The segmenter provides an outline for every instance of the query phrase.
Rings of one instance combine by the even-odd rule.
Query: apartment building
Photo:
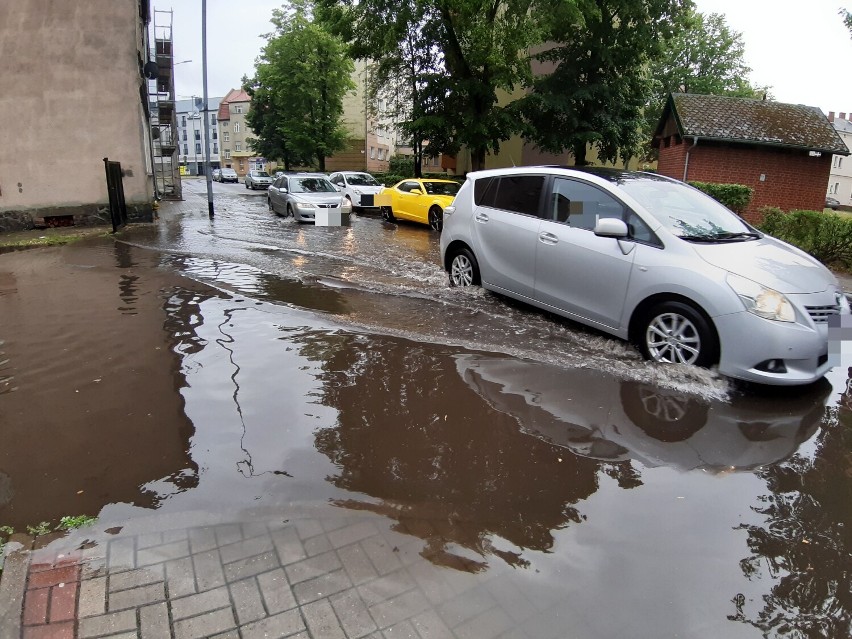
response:
[[[218,111],[218,122],[221,151],[220,160],[222,168],[233,168],[240,177],[244,177],[250,170],[264,168],[266,160],[257,156],[249,147],[247,140],[255,136],[246,123],[246,116],[250,110],[251,97],[242,89],[233,89],[221,100]]]
[[[827,191],[827,195],[836,199],[845,207],[852,207],[852,158],[833,154]],[[849,149],[852,150],[852,113],[840,112],[835,118],[835,112],[831,111],[827,117],[832,124],[840,137]]]
[[[211,170],[221,168],[220,159],[220,138],[218,122],[218,114],[222,97],[208,98],[207,109],[204,109],[203,98],[199,97],[193,97],[190,99],[178,100],[176,104],[179,162],[181,174],[193,176],[204,175],[204,164],[206,160],[204,150],[204,117],[208,117],[209,145]]]

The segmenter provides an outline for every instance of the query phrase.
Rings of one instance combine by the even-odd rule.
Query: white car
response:
[[[830,368],[829,326],[849,326],[850,307],[835,276],[814,258],[799,249],[760,232],[712,198],[679,181],[648,173],[601,169],[578,170],[558,167],[521,167],[471,172],[450,206],[446,207],[440,244],[443,263],[453,286],[479,285],[635,343],[647,360],[715,367],[725,376],[765,384],[785,385],[808,384],[822,378]]]
[[[329,179],[350,202],[354,209],[369,209],[378,213],[379,209],[374,203],[374,196],[382,189],[382,185],[377,182],[373,176],[368,173],[352,171],[341,171],[331,175]]]

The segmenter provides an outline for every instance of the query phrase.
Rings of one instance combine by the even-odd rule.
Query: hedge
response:
[[[753,194],[753,189],[744,185],[736,184],[723,184],[692,181],[689,184],[709,195],[736,213],[742,214],[748,205]]]
[[[852,217],[832,212],[801,210],[785,212],[778,208],[766,207],[761,211],[764,215],[764,221],[757,227],[762,231],[797,247],[810,254],[821,262],[828,265],[848,269],[852,266]]]

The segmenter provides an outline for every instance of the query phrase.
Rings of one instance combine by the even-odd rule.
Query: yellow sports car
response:
[[[456,181],[437,179],[406,179],[391,187],[386,187],[375,196],[375,205],[381,208],[383,218],[388,221],[402,219],[427,224],[434,230],[441,231],[443,222],[443,211],[453,200],[461,185]]]

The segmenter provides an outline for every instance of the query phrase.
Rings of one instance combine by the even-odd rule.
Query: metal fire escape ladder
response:
[[[172,38],[173,10],[153,10],[153,45],[148,57],[157,63],[157,78],[147,82],[151,116],[150,121],[153,150],[153,166],[154,180],[157,196],[162,199],[182,199],[182,189],[177,158],[178,140],[175,106],[174,69],[173,44]]]

